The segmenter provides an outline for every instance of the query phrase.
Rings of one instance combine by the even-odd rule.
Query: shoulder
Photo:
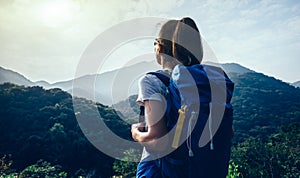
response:
[[[156,80],[156,76],[155,76],[151,74],[146,74],[142,76],[139,80],[141,82],[150,82],[154,80]]]
[[[150,74],[146,74],[139,79],[138,86],[139,92],[137,102],[142,102],[146,100],[154,100],[163,101],[165,96],[166,96],[166,86],[154,75]]]
[[[143,76],[139,79],[139,85],[145,86],[146,85],[151,85],[152,87],[156,87],[155,86],[160,88],[164,85],[163,84],[160,80],[161,79],[156,78],[158,77],[152,74],[147,74]]]

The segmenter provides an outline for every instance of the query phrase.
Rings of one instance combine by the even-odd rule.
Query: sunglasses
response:
[[[154,41],[154,46],[158,45],[159,43],[160,45],[160,41],[156,38]]]

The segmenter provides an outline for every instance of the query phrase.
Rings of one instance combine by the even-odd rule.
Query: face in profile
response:
[[[159,41],[156,39],[155,38],[154,45],[154,51],[155,53],[156,61],[160,66],[161,64],[161,53],[160,55],[161,45],[160,46]]]

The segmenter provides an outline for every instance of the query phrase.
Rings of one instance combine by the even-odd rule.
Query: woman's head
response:
[[[155,40],[155,49],[157,61],[160,64],[166,63],[172,67],[179,63],[184,64],[182,65],[188,66],[201,63],[203,55],[203,50],[200,33],[194,21],[190,18],[187,17],[180,20],[170,20],[163,24],[161,28],[158,36]]]
[[[187,17],[178,21],[173,35],[172,44],[172,56],[178,60],[181,63],[186,66],[188,66],[201,63],[203,56],[203,49],[201,40],[201,36],[196,24],[191,18]]]

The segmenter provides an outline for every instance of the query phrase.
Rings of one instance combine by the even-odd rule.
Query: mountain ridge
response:
[[[0,83],[9,82],[7,81],[13,80],[13,83],[21,85],[29,86],[33,86],[34,84],[34,82],[33,82],[28,79],[23,75],[19,73],[9,69],[6,69],[0,66]]]
[[[296,81],[296,82],[291,83],[291,85],[295,86],[296,87],[300,88],[300,81]]]
[[[111,105],[123,100],[134,94],[137,94],[138,90],[137,87],[138,79],[143,75],[148,72],[158,70],[159,67],[154,60],[150,62],[142,62],[138,63],[118,69],[113,70],[98,74],[90,74],[81,76],[76,78],[72,80],[61,81],[53,83],[52,84],[46,81],[41,81],[33,82],[17,72],[10,70],[5,69],[1,67],[0,74],[0,83],[9,82],[21,85],[28,86],[41,86],[46,89],[59,88],[72,94],[79,97],[83,97],[94,101],[102,103],[107,105]],[[256,73],[256,72],[248,68],[236,63],[228,63],[220,64],[209,62],[205,63],[209,65],[214,65],[221,66],[226,73],[235,73],[239,74],[248,73]],[[78,85],[73,87],[73,84]],[[74,87],[77,90],[73,90]]]

